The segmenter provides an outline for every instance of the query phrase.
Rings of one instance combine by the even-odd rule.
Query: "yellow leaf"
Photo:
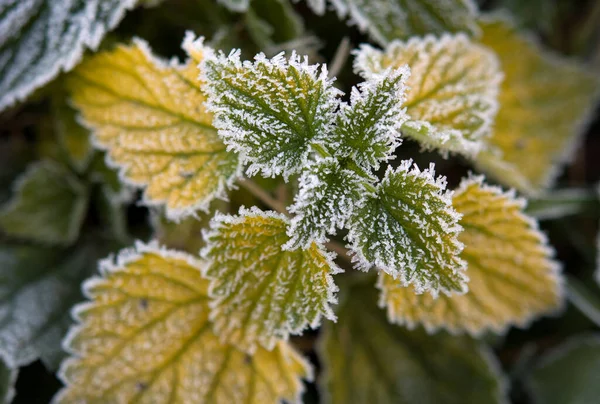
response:
[[[332,256],[314,242],[306,250],[298,249],[290,251],[282,249],[291,237],[286,234],[289,224],[285,216],[269,212],[265,213],[255,208],[251,210],[242,209],[237,216],[217,215],[211,224],[211,230],[207,235],[207,247],[204,253],[212,261],[206,275],[211,278],[210,293],[215,299],[212,305],[211,319],[215,322],[215,332],[224,340],[252,353],[259,344],[271,350],[279,339],[287,339],[290,334],[299,334],[309,326],[316,328],[320,323],[321,317],[336,320],[329,304],[336,303],[335,293],[337,289],[331,275],[342,271],[333,263]]]
[[[297,401],[303,389],[300,377],[311,378],[311,368],[290,346],[282,342],[271,351],[260,349],[252,356],[242,353],[231,346],[220,343],[208,319],[209,311],[208,282],[201,275],[203,264],[188,254],[161,249],[155,244],[146,245],[138,243],[135,249],[122,251],[114,264],[111,258],[100,263],[101,277],[93,278],[84,284],[84,290],[92,301],[76,307],[74,311],[79,324],[70,330],[64,344],[72,356],[61,365],[60,375],[66,386],[55,399],[59,403],[127,403],[131,402],[150,403],[276,403],[283,399]]]
[[[407,41],[392,41],[382,52],[368,45],[360,47],[354,67],[366,77],[391,67],[395,69],[408,64],[412,72],[406,83],[409,89],[406,95],[405,107],[410,118],[402,127],[402,133],[418,141],[426,148],[437,148],[444,152],[454,152],[471,156],[477,154],[482,147],[482,139],[488,135],[498,108],[497,103],[499,87],[502,77],[498,61],[493,52],[473,42],[464,34],[451,35],[445,34],[438,38],[431,35],[422,38],[414,37]]]
[[[499,96],[500,106],[492,135],[488,141],[491,150],[480,154],[476,160],[478,167],[505,184],[528,194],[532,194],[550,186],[559,172],[560,166],[570,160],[579,144],[587,123],[592,115],[600,86],[600,80],[575,62],[567,60],[545,50],[530,37],[519,33],[510,21],[496,18],[484,20],[481,24],[483,34],[480,41],[497,53],[505,75]]]
[[[379,304],[387,307],[389,320],[414,327],[421,322],[429,331],[445,328],[454,333],[468,332],[473,335],[478,335],[487,330],[503,332],[511,325],[525,327],[537,316],[555,311],[563,305],[562,280],[558,263],[552,257],[553,251],[543,233],[539,231],[536,222],[523,214],[524,200],[514,198],[514,192],[503,193],[500,188],[484,185],[482,177],[465,179],[453,196],[453,205],[463,216],[461,223],[465,230],[458,237],[465,245],[462,257],[468,262],[469,291],[463,295],[449,297],[441,294],[437,300],[427,294],[417,295],[412,288],[404,288],[397,281],[385,274],[381,274],[378,285],[382,291]]]
[[[183,45],[191,58],[184,66],[173,62],[167,64],[153,57],[146,43],[137,39],[132,46],[119,46],[114,51],[102,53],[86,60],[70,75],[68,83],[75,104],[81,112],[86,124],[94,130],[94,140],[97,146],[107,150],[110,162],[121,169],[122,179],[131,184],[145,187],[145,202],[150,205],[165,204],[167,217],[175,219],[191,214],[198,209],[206,210],[212,198],[224,196],[225,188],[231,185],[240,172],[237,156],[227,152],[212,124],[212,114],[206,111],[204,104],[206,97],[200,89],[198,64],[203,56],[192,36],[187,35]]]

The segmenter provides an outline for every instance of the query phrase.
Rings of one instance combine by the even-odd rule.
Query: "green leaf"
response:
[[[211,230],[206,236],[207,246],[202,254],[211,260],[206,274],[211,280],[210,295],[213,299],[211,315],[216,332],[223,342],[231,343],[248,352],[253,352],[259,344],[269,349],[273,349],[278,339],[287,339],[290,334],[299,334],[309,326],[315,329],[320,323],[321,317],[336,320],[329,305],[336,302],[335,293],[337,289],[331,275],[342,271],[333,262],[333,256],[315,243],[305,250],[285,251],[281,247],[290,239],[287,235],[288,221],[284,216],[273,213],[264,213],[255,208],[251,210],[241,209],[238,216],[217,214],[211,224]]]
[[[13,198],[0,208],[0,230],[13,237],[35,241],[47,244],[68,245],[73,243],[77,238],[88,207],[89,189],[76,177],[59,164],[51,161],[42,161],[31,165],[23,175],[15,182]]]
[[[127,9],[131,9],[137,0],[23,0],[17,1],[3,2],[0,11],[0,24],[3,28],[0,32],[0,111],[23,100],[35,90],[53,79],[62,71],[69,71],[79,62],[86,48],[96,49],[107,31],[113,29],[123,17]]]
[[[410,75],[410,70],[403,66],[397,69],[390,69],[370,75],[368,79],[352,89],[350,105],[343,103],[337,118],[335,127],[328,140],[337,144],[333,149],[334,156],[343,159],[351,159],[367,171],[379,169],[380,163],[393,159],[392,153],[399,144],[400,129],[408,118],[403,107],[406,100],[406,83]]]
[[[326,234],[335,234],[336,230],[344,227],[352,212],[361,207],[368,193],[362,183],[365,179],[361,177],[354,171],[342,168],[337,160],[330,157],[312,164],[304,170],[299,183],[299,190],[289,211],[295,214],[291,221],[288,233],[290,239],[283,247],[287,249],[301,248],[306,249],[314,243],[323,244],[328,241]]]
[[[600,373],[600,336],[596,335],[574,337],[554,350],[546,354],[532,372],[528,380],[528,385],[535,402],[547,404],[587,404],[596,402],[600,396],[600,385],[597,378]]]
[[[396,170],[389,168],[378,186],[376,195],[368,197],[363,207],[353,212],[348,224],[349,231],[348,238],[356,268],[366,270],[373,266],[389,274],[404,286],[412,284],[418,294],[428,290],[435,297],[439,290],[447,294],[465,292],[467,279],[464,273],[466,264],[459,256],[464,246],[457,240],[462,228],[458,223],[460,216],[452,206],[451,192],[445,192],[446,182],[444,177],[435,178],[433,165],[421,172],[416,166],[412,167],[412,160],[402,162]]]
[[[66,251],[55,249],[26,246],[0,245],[0,323],[0,355],[9,367],[13,368],[26,365],[40,357],[51,369],[55,369],[63,356],[61,341],[72,322],[69,313],[70,308],[82,298],[79,284],[95,270],[95,261],[101,252],[91,243],[79,244]]]
[[[147,44],[138,39],[130,46],[118,46],[114,50],[97,54],[85,61],[68,76],[68,84],[75,104],[82,114],[85,124],[93,129],[94,144],[107,151],[107,164],[118,168],[122,182],[138,187],[145,187],[144,203],[151,206],[165,205],[167,217],[171,220],[178,220],[199,210],[207,211],[211,200],[226,197],[226,191],[240,175],[240,165],[236,155],[228,152],[212,124],[213,116],[205,108],[206,95],[200,90],[198,63],[202,60],[201,48],[191,33],[184,38],[183,47],[190,59],[184,64],[176,62],[166,63],[153,56]]]
[[[341,18],[349,17],[349,24],[356,25],[360,30],[368,32],[373,39],[383,45],[394,39],[405,39],[413,36],[429,34],[440,34],[446,32],[465,32],[471,34],[478,32],[476,18],[478,13],[476,3],[471,0],[329,0]],[[324,9],[325,0],[308,2],[317,13]]]
[[[415,403],[426,404],[430,403],[459,404],[502,403],[507,402],[505,382],[491,351],[475,340],[450,336],[444,333],[429,335],[420,329],[411,331],[388,323],[383,312],[377,308],[375,290],[371,284],[357,284],[349,288],[338,313],[338,322],[324,324],[318,349],[325,373],[320,382],[327,402],[334,404],[391,403],[403,404]]]
[[[260,171],[265,176],[271,177],[281,174],[285,177],[298,173],[307,164],[312,143],[325,144],[332,125],[340,91],[333,87],[325,66],[309,65],[307,60],[293,52],[288,61],[282,53],[269,60],[262,53],[256,56],[254,62],[240,60],[240,51],[233,52],[227,56],[222,53],[217,54],[206,47],[204,63],[200,66],[205,84],[204,89],[208,96],[208,108],[215,113],[214,125],[219,129],[219,134],[230,150],[240,153],[240,158],[249,165],[246,173],[253,175]]]
[[[297,402],[303,390],[301,378],[312,378],[312,368],[288,343],[280,342],[271,352],[260,348],[252,356],[237,350],[231,345],[220,344],[208,319],[209,311],[208,281],[201,276],[205,264],[188,254],[159,248],[156,243],[144,244],[138,242],[134,248],[121,251],[115,262],[112,257],[101,262],[100,267],[101,276],[92,278],[84,283],[84,290],[90,301],[77,306],[73,311],[78,323],[69,333],[63,344],[72,355],[62,363],[59,375],[66,387],[54,398],[56,403],[128,403],[132,402],[225,404],[235,402],[260,403]]]
[[[289,0],[253,0],[250,8],[246,14],[246,22],[249,34],[252,36],[255,43],[268,54],[269,54],[281,44],[294,40],[305,33],[305,30],[302,18],[294,9]]]
[[[18,373],[18,370],[9,368],[3,361],[0,361],[0,403],[11,403],[16,393],[15,389],[15,385]]]
[[[408,121],[401,128],[403,134],[419,142],[427,149],[439,149],[445,154],[449,152],[459,153],[467,156],[475,156],[484,146],[484,138],[489,135],[498,107],[498,94],[502,75],[499,63],[493,52],[473,42],[464,34],[451,35],[443,34],[440,38],[430,35],[423,38],[412,38],[405,42],[393,41],[382,51],[365,44],[356,52],[355,69],[366,78],[390,68],[397,68],[408,65],[411,73],[406,82],[408,88],[405,105]]]

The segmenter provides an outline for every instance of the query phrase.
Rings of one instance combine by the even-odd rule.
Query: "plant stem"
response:
[[[567,284],[566,282],[567,296],[568,300],[590,320],[598,326],[600,326],[600,299],[599,299],[578,280],[571,276],[567,276]]]
[[[248,179],[243,179],[245,180],[240,181],[239,184],[272,209],[278,212],[289,216],[288,212],[285,205],[273,197],[254,182]]]
[[[336,77],[340,72],[344,66],[347,60],[350,53],[350,41],[348,37],[344,37],[340,43],[337,49],[332,61],[330,65],[329,75],[330,79]]]
[[[334,252],[338,255],[338,257],[349,263],[351,263],[351,259],[348,255],[348,249],[347,249],[341,244],[335,241],[331,241],[326,244],[326,247],[330,250]]]

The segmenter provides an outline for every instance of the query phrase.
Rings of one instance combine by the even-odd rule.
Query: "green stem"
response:
[[[239,184],[272,209],[287,216],[289,216],[288,212],[285,205],[273,197],[254,182],[248,179],[244,179],[246,180],[239,181]]]
[[[314,151],[316,151],[321,157],[325,158],[332,157],[332,155],[320,144],[316,143],[312,143],[311,145]]]
[[[566,282],[567,296],[568,300],[591,321],[598,326],[600,326],[600,299],[593,293],[585,287],[583,283],[574,277],[567,275],[567,284]]]

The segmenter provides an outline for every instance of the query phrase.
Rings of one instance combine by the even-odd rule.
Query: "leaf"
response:
[[[80,182],[78,178],[57,163],[50,161],[42,161],[30,165],[27,170],[14,184],[14,190],[13,197],[0,208],[0,230],[12,237],[35,241],[46,244],[71,245],[77,238],[88,207],[89,192],[86,186]]]
[[[596,335],[585,335],[572,338],[544,356],[529,377],[528,386],[536,402],[547,404],[584,404],[596,402],[600,394],[600,388],[597,377],[600,372],[600,338]]]
[[[204,265],[188,254],[162,249],[155,243],[147,244],[137,243],[135,249],[121,251],[115,263],[110,258],[100,263],[101,276],[85,281],[84,290],[91,301],[77,306],[74,312],[79,324],[70,331],[64,343],[73,356],[63,362],[59,375],[66,386],[55,398],[56,403],[154,402],[230,403],[234,402],[275,403],[283,399],[297,402],[303,389],[300,377],[311,378],[310,365],[286,343],[279,343],[273,351],[259,350],[252,356],[237,351],[230,345],[221,344],[213,333],[208,318],[209,312],[208,281],[203,278],[201,272]]]
[[[565,59],[545,50],[529,36],[519,33],[509,20],[489,17],[481,23],[483,34],[481,41],[497,53],[505,76],[499,96],[500,106],[492,135],[488,140],[490,151],[479,155],[476,161],[478,167],[506,185],[513,187],[526,194],[533,194],[550,186],[560,171],[560,166],[571,160],[588,123],[593,116],[596,101],[600,92],[600,80],[576,62]]]
[[[8,0],[0,4],[0,82],[0,110],[10,107],[18,101],[22,101],[35,90],[52,80],[62,71],[69,71],[79,62],[86,48],[96,49],[107,31],[113,29],[123,17],[127,9],[132,9],[137,0]]]
[[[255,208],[249,210],[241,209],[238,216],[217,214],[211,223],[211,231],[205,235],[207,246],[202,254],[210,259],[210,265],[206,273],[211,280],[210,295],[213,299],[210,319],[214,322],[215,332],[223,342],[231,343],[248,352],[253,352],[259,344],[271,350],[279,339],[287,339],[290,334],[299,334],[309,326],[316,329],[322,317],[335,321],[330,305],[336,303],[335,293],[337,289],[331,275],[343,271],[333,263],[333,256],[314,243],[307,250],[283,251],[282,246],[290,239],[287,235],[288,221],[284,216],[270,212],[264,213]]]
[[[406,99],[405,93],[407,89],[405,84],[411,72],[407,67],[403,66],[397,69],[389,69],[377,74],[371,75],[368,79],[352,89],[350,105],[342,103],[333,132],[329,137],[329,142],[335,144],[333,152],[337,158],[350,159],[367,171],[373,169],[378,171],[381,161],[389,161],[395,157],[391,155],[399,144],[400,128],[408,118],[403,107]]]
[[[416,295],[414,288],[406,288],[390,277],[381,275],[378,286],[382,289],[380,304],[387,307],[389,320],[412,328],[421,323],[430,332],[443,328],[453,333],[468,333],[477,337],[488,330],[503,334],[511,324],[526,328],[531,321],[541,315],[554,312],[564,304],[563,281],[560,272],[560,264],[553,259],[554,252],[543,233],[539,231],[537,223],[523,213],[525,201],[514,197],[514,192],[503,193],[500,188],[485,185],[481,176],[463,180],[453,197],[453,206],[463,216],[460,222],[464,229],[458,239],[466,246],[461,256],[468,262],[469,292],[460,296],[439,296],[436,300],[428,295]]]
[[[250,0],[219,0],[217,1],[225,7],[233,11],[238,12],[243,12],[247,11],[249,6]]]
[[[269,60],[261,53],[256,56],[254,62],[240,60],[240,50],[226,55],[222,53],[216,54],[210,49],[204,49],[205,57],[201,69],[209,101],[208,108],[215,113],[214,125],[219,129],[219,134],[230,150],[237,152],[244,163],[248,163],[247,174],[254,175],[260,171],[263,176],[272,177],[282,174],[286,178],[299,172],[307,163],[313,144],[324,145],[332,125],[340,91],[334,88],[327,74],[326,66],[309,65],[306,57],[302,58],[293,51],[288,61],[282,52]]]
[[[40,357],[52,369],[56,368],[63,355],[61,341],[72,321],[67,311],[81,299],[80,283],[94,271],[94,262],[98,255],[100,249],[91,243],[83,243],[65,251],[60,249],[0,244],[0,355],[10,368],[27,365]]]
[[[478,33],[476,18],[478,13],[476,3],[471,0],[329,0],[341,18],[349,17],[349,24],[355,25],[362,31],[368,32],[371,37],[380,44],[384,45],[395,39],[406,39],[413,36],[428,34],[441,34],[447,32],[465,32],[469,34]],[[315,4],[321,4],[317,0]]]
[[[182,44],[191,59],[185,64],[165,63],[152,56],[147,44],[139,39],[131,46],[119,46],[113,51],[100,54],[88,59],[70,75],[69,84],[75,104],[80,110],[87,125],[94,130],[95,145],[107,150],[110,165],[119,167],[122,181],[135,186],[145,187],[144,202],[148,205],[165,205],[167,217],[173,221],[192,214],[198,209],[206,211],[213,198],[225,197],[225,191],[240,174],[237,156],[227,152],[212,125],[212,115],[204,109],[205,96],[199,87],[197,65],[202,57],[202,52],[189,33]]]
[[[284,44],[289,42],[296,43],[300,36],[305,35],[305,29],[302,17],[296,12],[289,0],[253,0],[250,8],[245,16],[248,33],[260,49],[265,49],[265,54],[270,54],[273,49],[281,49]]]
[[[358,50],[354,68],[364,76],[368,77],[390,67],[397,68],[406,65],[410,67],[411,73],[405,84],[410,88],[404,104],[410,119],[402,125],[402,133],[418,141],[427,149],[435,148],[447,153],[449,151],[474,157],[483,147],[483,140],[490,132],[498,107],[498,97],[499,87],[502,77],[498,60],[492,52],[473,42],[464,34],[451,35],[443,34],[440,38],[430,35],[423,38],[412,38],[405,42],[393,41],[382,51],[365,44]]]
[[[9,369],[4,362],[0,362],[0,402],[5,403],[11,403],[16,393],[15,389],[15,385],[18,373],[18,369]]]
[[[296,214],[292,219],[287,233],[290,238],[283,248],[292,249],[300,247],[304,249],[310,248],[313,243],[323,244],[328,241],[326,234],[335,234],[336,230],[344,227],[351,214],[363,204],[367,193],[362,184],[365,179],[360,177],[355,171],[341,167],[336,159],[328,158],[307,166],[299,180],[299,191],[296,196],[294,204],[290,207],[289,211]]]
[[[456,239],[463,228],[458,224],[460,216],[452,207],[451,192],[445,192],[446,182],[444,177],[435,178],[433,164],[427,169],[420,171],[416,165],[411,170],[412,160],[405,160],[394,170],[389,168],[377,188],[377,194],[369,197],[363,207],[353,212],[348,225],[349,231],[347,238],[349,242],[356,268],[366,271],[372,266],[384,271],[404,285],[412,284],[419,293],[428,291],[435,297],[440,290],[446,294],[466,292],[465,262],[458,257],[464,246]]]
[[[377,309],[374,288],[368,284],[350,287],[339,311],[339,322],[325,324],[319,341],[318,352],[324,368],[324,377],[320,380],[325,401],[334,404],[351,403],[355,404],[370,403],[431,403],[458,404],[501,403],[508,402],[505,382],[500,372],[500,367],[490,350],[472,339],[455,337],[442,333],[431,336],[421,330],[411,330],[391,325],[386,321],[384,313]]]

